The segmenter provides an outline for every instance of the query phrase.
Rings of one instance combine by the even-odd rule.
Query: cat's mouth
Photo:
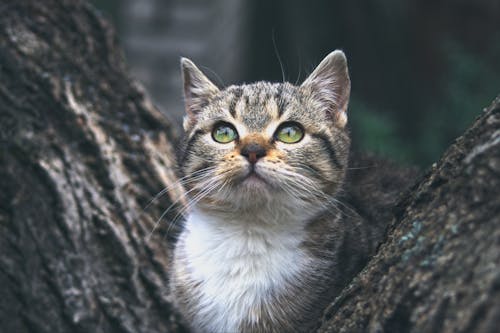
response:
[[[241,184],[252,186],[256,186],[269,185],[269,183],[253,168],[249,170],[249,171],[241,180]]]

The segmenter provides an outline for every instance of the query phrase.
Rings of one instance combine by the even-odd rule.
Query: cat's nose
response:
[[[255,164],[260,158],[265,156],[267,152],[265,148],[261,145],[257,143],[248,143],[241,149],[240,153],[243,157],[244,155],[250,163]]]

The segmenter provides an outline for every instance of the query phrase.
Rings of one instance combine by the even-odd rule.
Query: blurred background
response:
[[[331,50],[342,48],[349,59],[352,83],[352,94],[349,112],[349,120],[355,148],[373,151],[405,164],[427,166],[438,159],[442,153],[472,122],[482,108],[487,106],[500,91],[500,0],[371,0],[366,1],[230,0],[92,0],[93,4],[114,22],[133,76],[144,84],[157,106],[175,123],[180,125],[183,109],[179,62],[181,56],[188,56],[215,82],[222,86],[238,83],[262,80],[301,82]]]

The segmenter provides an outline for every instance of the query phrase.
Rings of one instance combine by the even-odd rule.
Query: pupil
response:
[[[226,139],[230,137],[231,135],[231,129],[228,127],[223,127],[218,129],[218,135],[223,138]]]

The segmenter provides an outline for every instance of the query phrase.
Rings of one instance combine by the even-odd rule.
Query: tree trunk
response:
[[[183,332],[172,307],[167,289],[169,256],[176,231],[177,210],[168,210],[163,223],[156,223],[167,207],[182,203],[182,191],[176,184],[173,147],[177,136],[173,128],[152,105],[141,89],[129,78],[112,29],[104,19],[83,1],[34,1],[22,0],[0,5],[0,332]],[[320,323],[320,332],[346,331],[398,332],[411,331],[492,331],[500,313],[500,230],[499,226],[500,206],[499,184],[500,162],[500,103],[498,99],[428,173],[395,205],[396,195],[416,174],[370,158],[356,159],[348,179],[345,200],[372,223],[392,223],[385,241],[365,269],[330,305]],[[148,205],[149,200],[164,188],[166,192]],[[364,168],[377,163],[379,168]]]
[[[458,138],[442,157],[396,206],[387,238],[365,268],[333,302],[325,312],[319,332],[497,332],[500,321],[500,95],[462,137]]]
[[[174,171],[173,130],[136,84],[129,78],[112,29],[95,10],[82,1],[5,1],[0,6],[0,116],[1,122],[0,185],[0,332],[172,332],[178,329],[166,291],[169,249],[163,232],[156,232],[148,239],[162,210],[180,196],[174,187],[164,196],[144,211],[149,199],[163,188],[176,182]],[[171,213],[166,219],[174,220]]]

